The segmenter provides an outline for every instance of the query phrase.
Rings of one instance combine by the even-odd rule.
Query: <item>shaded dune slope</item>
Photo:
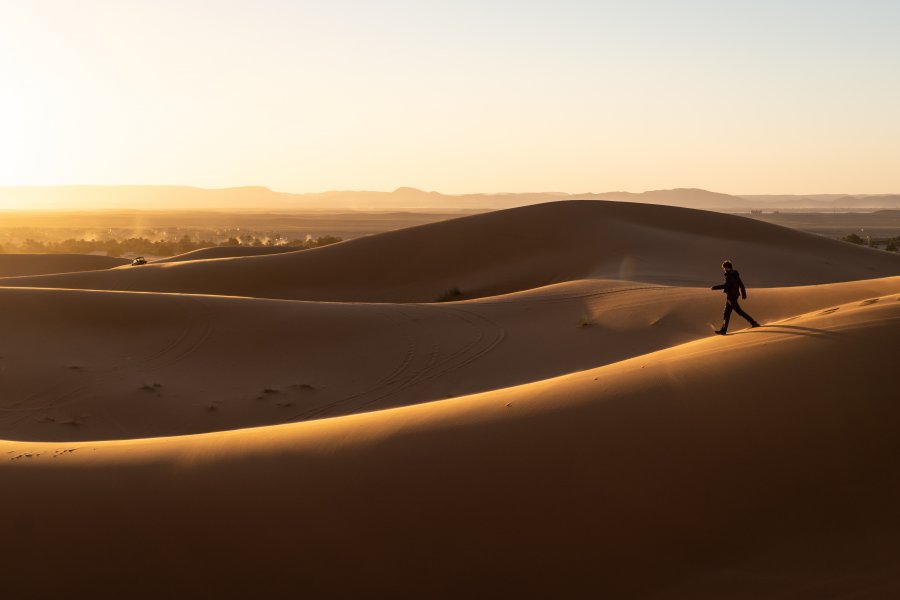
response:
[[[718,280],[717,265],[725,257],[735,261],[750,286],[804,285],[897,275],[900,271],[900,256],[831,240],[742,217],[673,207],[613,202],[573,201],[544,204],[470,216],[356,239],[313,250],[272,255],[150,265],[135,269],[1,280],[3,286],[47,287],[189,293],[330,301],[429,302],[446,296],[479,297],[506,293],[589,277],[612,278],[673,285],[707,285]]]
[[[0,474],[9,493],[0,494],[0,561],[15,576],[4,584],[13,596],[127,589],[151,598],[173,588],[222,597],[294,597],[299,589],[313,597],[457,597],[477,591],[482,597],[747,598],[894,597],[898,591],[900,477],[896,470],[900,407],[890,389],[900,326],[900,300],[894,295],[806,315],[779,326],[702,340],[592,370],[518,387],[450,400],[328,420],[178,438],[69,444],[0,442]],[[53,562],[53,577],[47,577],[44,552],[58,547],[78,549]]]
[[[704,337],[721,322],[722,293],[688,288],[672,288],[618,281],[590,280],[566,283],[512,295],[446,304],[353,304],[296,302],[243,298],[39,289],[0,289],[0,368],[0,439],[41,440],[93,440],[188,434],[335,416],[437,400],[521,384],[612,363]],[[794,288],[751,289],[746,308],[764,324],[900,291],[900,277]],[[737,317],[732,329],[747,327]]]
[[[100,270],[108,269],[128,264],[129,259],[94,255],[70,254],[0,254],[0,277],[13,277],[65,273]]]

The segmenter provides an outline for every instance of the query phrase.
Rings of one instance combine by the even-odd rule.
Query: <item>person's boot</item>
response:
[[[720,329],[715,331],[714,333],[718,335],[722,335],[722,336],[726,335],[726,330],[723,328]]]
[[[752,321],[751,324],[751,328],[757,328],[761,326],[758,322],[754,321]]]

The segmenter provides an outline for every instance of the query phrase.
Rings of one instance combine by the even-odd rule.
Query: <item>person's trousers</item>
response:
[[[732,312],[735,312],[749,322],[752,326],[756,321],[740,307],[738,297],[728,297],[726,303],[723,315],[724,319],[722,327],[722,331],[727,331]]]

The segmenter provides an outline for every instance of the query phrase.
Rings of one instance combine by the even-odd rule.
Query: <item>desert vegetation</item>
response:
[[[866,236],[865,238],[855,233],[851,233],[841,238],[841,240],[850,243],[881,249],[892,252],[897,252],[900,247],[900,236],[892,237],[878,237]]]
[[[453,301],[458,299],[462,296],[462,292],[457,285],[449,288],[440,294],[435,300],[437,302],[448,302]]]
[[[342,241],[342,238],[329,235],[314,237],[308,236],[303,239],[285,239],[278,235],[245,234],[240,236],[231,236],[223,241],[195,238],[186,234],[175,240],[159,239],[155,240],[143,237],[131,237],[120,239],[114,237],[99,239],[70,238],[58,241],[27,238],[20,242],[7,242],[0,246],[0,253],[53,254],[104,254],[108,256],[117,257],[132,254],[137,255],[170,256],[209,247],[222,246],[240,246],[255,247],[288,246],[300,249],[309,249],[328,245]]]

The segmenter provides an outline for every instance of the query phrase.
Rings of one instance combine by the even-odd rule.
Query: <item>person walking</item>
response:
[[[717,285],[711,287],[712,290],[722,290],[726,295],[726,303],[723,318],[723,326],[714,332],[719,335],[726,335],[727,330],[732,312],[736,312],[750,323],[751,327],[755,328],[761,325],[741,308],[738,299],[739,295],[742,299],[746,300],[747,296],[745,287],[741,279],[738,271],[733,268],[733,264],[727,260],[722,263],[722,267],[724,271],[725,283]]]

